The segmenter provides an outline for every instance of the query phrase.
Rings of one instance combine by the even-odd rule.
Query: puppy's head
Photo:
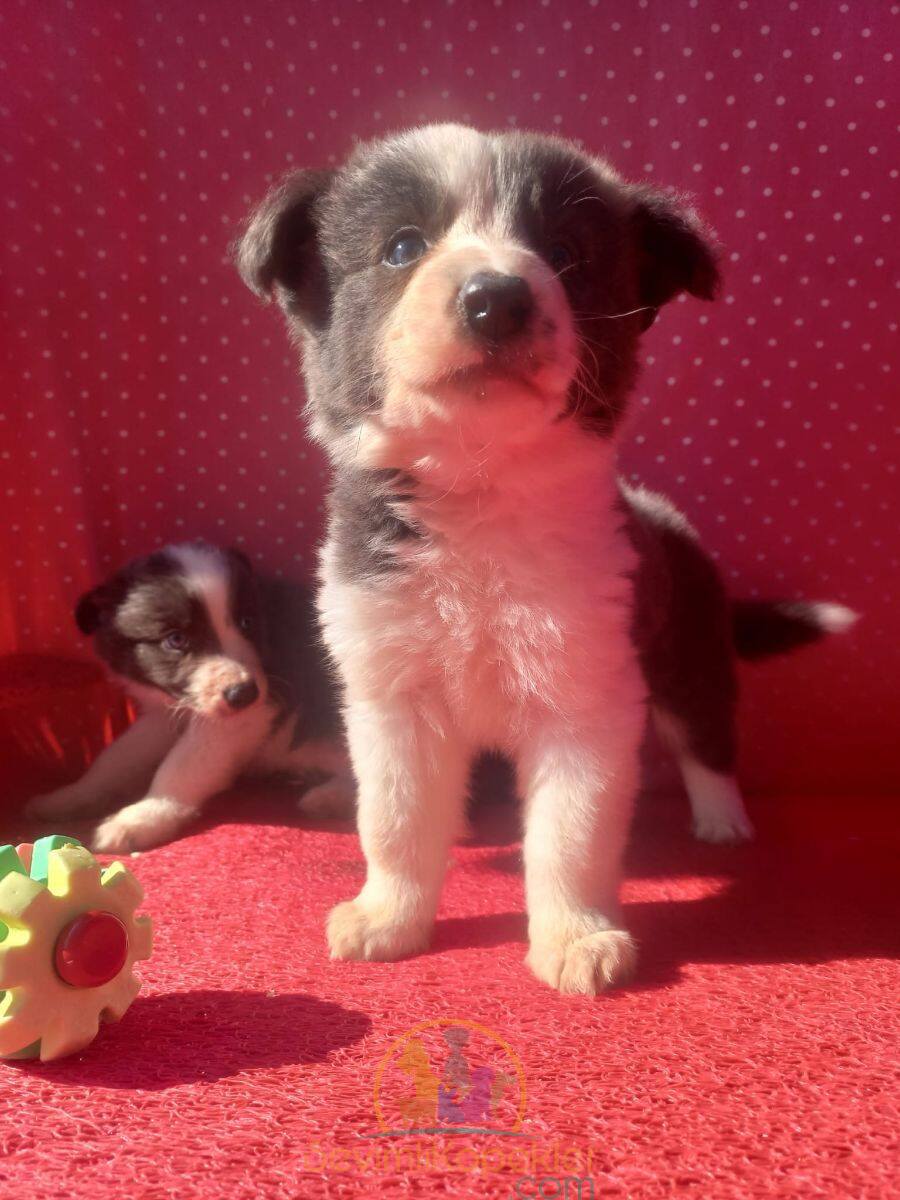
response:
[[[260,661],[264,634],[254,576],[248,560],[239,551],[223,551],[201,542],[170,547],[135,561],[80,598],[74,614],[81,633],[93,637],[97,653],[124,682],[157,692],[169,702],[209,717],[229,716],[263,701],[266,695],[266,678]]]
[[[661,306],[683,291],[710,300],[719,281],[714,256],[696,216],[650,188],[625,184],[609,166],[559,139],[517,132],[485,135],[462,126],[432,126],[359,147],[342,170],[296,173],[272,193],[255,214],[237,250],[243,278],[262,296],[276,295],[302,341],[314,431],[334,453],[357,454],[373,430],[398,436],[436,423],[459,429],[474,421],[493,421],[493,436],[514,439],[567,416],[604,435],[614,430],[636,371],[636,343]]]

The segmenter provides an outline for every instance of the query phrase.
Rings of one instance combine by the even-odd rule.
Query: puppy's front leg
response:
[[[631,723],[618,719],[599,737],[596,728],[581,731],[559,724],[542,729],[518,761],[526,806],[524,852],[530,947],[527,962],[539,979],[564,992],[591,995],[627,977],[635,961],[635,945],[620,923],[618,897],[622,857],[638,776],[638,753],[640,718]],[[603,724],[603,713],[597,715],[597,724]]]
[[[263,705],[238,716],[217,720],[194,717],[153,777],[147,797],[123,809],[101,824],[95,833],[94,848],[101,852],[113,853],[144,849],[172,840],[186,824],[198,815],[207,800],[234,783],[268,732],[271,714]]]
[[[101,808],[114,800],[121,803],[145,790],[154,772],[179,737],[179,725],[168,709],[158,709],[143,714],[118,738],[103,750],[80,779],[53,792],[33,798],[26,807],[26,815],[47,818],[57,818]]]
[[[427,945],[446,868],[449,846],[460,826],[468,763],[465,751],[440,705],[414,699],[394,699],[383,702],[353,701],[346,710],[348,741],[358,785],[358,826],[367,865],[367,880],[356,899],[338,905],[330,914],[326,931],[332,958],[392,960],[419,951]]]

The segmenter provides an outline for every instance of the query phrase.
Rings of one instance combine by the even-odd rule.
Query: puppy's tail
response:
[[[847,631],[856,621],[859,615],[843,605],[827,602],[737,600],[732,605],[733,642],[738,657],[747,660],[757,660],[785,653],[801,646],[815,642],[827,635]]]

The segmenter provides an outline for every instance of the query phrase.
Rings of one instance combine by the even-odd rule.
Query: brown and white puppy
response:
[[[75,616],[80,632],[93,638],[97,654],[142,709],[138,720],[97,758],[83,777],[71,785],[30,802],[29,812],[44,817],[59,817],[132,801],[100,824],[92,843],[98,851],[115,852],[146,848],[174,838],[211,797],[244,776],[328,777],[301,796],[300,810],[317,816],[351,811],[353,790],[343,746],[333,680],[327,667],[310,595],[296,585],[257,577],[243,553],[197,542],[167,548],[131,563],[78,600]]]
[[[433,126],[359,146],[339,171],[298,171],[274,191],[253,217],[237,251],[241,273],[257,294],[278,297],[303,355],[310,425],[335,466],[327,537],[321,556],[319,607],[325,640],[340,671],[349,744],[359,788],[359,828],[369,870],[360,895],[334,909],[327,924],[331,953],[340,958],[391,959],[422,949],[429,939],[451,841],[460,824],[468,768],[474,752],[492,746],[512,757],[525,805],[524,851],[531,966],[539,978],[566,992],[592,993],[628,973],[636,951],[618,913],[620,864],[638,777],[638,752],[648,696],[683,769],[699,835],[716,841],[748,836],[751,830],[734,779],[735,642],[759,653],[800,642],[851,619],[844,609],[730,608],[717,574],[687,524],[664,499],[620,485],[616,472],[617,433],[637,368],[638,339],[664,304],[683,291],[709,301],[717,290],[718,270],[707,236],[695,215],[652,188],[626,184],[608,164],[559,139],[515,132],[484,134],[461,126]]]

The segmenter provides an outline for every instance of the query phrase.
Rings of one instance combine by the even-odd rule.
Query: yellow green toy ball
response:
[[[53,835],[29,844],[0,846],[0,1057],[54,1059],[85,1049],[95,1038],[101,1023],[120,1020],[141,988],[132,966],[151,955],[152,933],[150,917],[134,915],[143,898],[142,888],[131,872],[118,861],[103,869],[90,852],[71,837]]]

